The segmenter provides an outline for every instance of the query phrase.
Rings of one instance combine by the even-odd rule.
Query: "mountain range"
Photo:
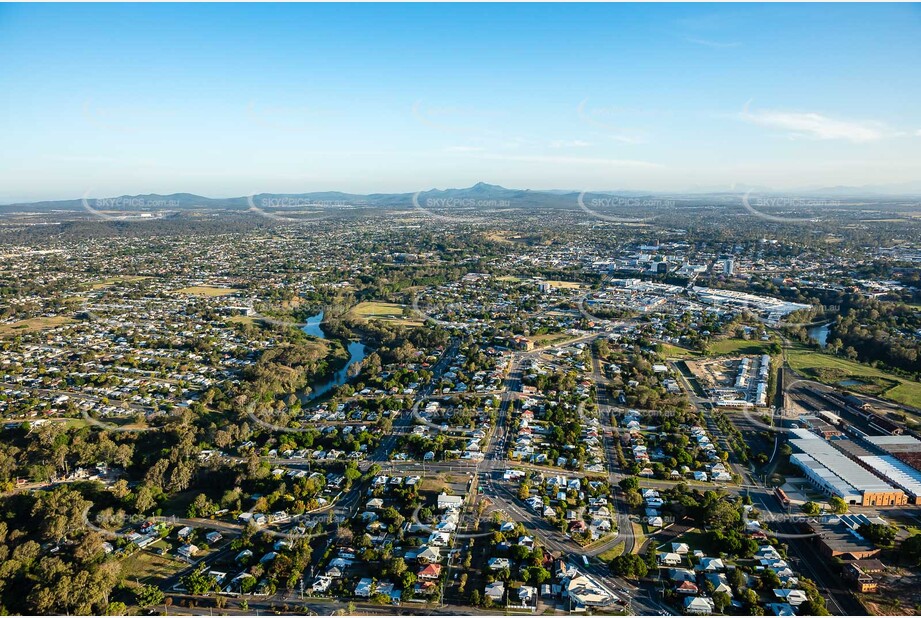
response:
[[[203,209],[245,210],[264,207],[274,210],[284,208],[331,208],[344,207],[413,208],[414,198],[423,205],[437,199],[440,207],[476,208],[479,201],[508,201],[512,207],[548,207],[571,208],[576,206],[580,190],[543,190],[513,189],[480,182],[468,188],[430,189],[415,193],[375,193],[366,195],[332,191],[286,194],[267,193],[227,198],[211,198],[189,193],[126,195],[108,198],[87,198],[0,205],[0,213],[40,213],[81,211],[90,208],[99,210],[137,212]],[[909,199],[921,197],[921,183],[905,183],[895,186],[834,187],[805,189],[794,192],[781,192],[762,187],[748,186],[698,188],[684,192],[649,192],[626,190],[592,191],[591,195],[607,195],[628,198],[687,200],[739,198],[747,192],[776,196],[819,197],[842,199]]]

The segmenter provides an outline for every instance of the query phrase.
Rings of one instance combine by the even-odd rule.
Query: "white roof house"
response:
[[[463,503],[463,498],[459,496],[450,495],[443,493],[437,497],[437,508],[441,510],[450,509],[459,509]]]

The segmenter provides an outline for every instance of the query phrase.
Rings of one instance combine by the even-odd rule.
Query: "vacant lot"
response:
[[[837,386],[840,381],[850,379],[860,380],[861,378],[892,386],[878,393],[879,396],[913,407],[921,408],[921,383],[911,381],[863,364],[801,347],[795,347],[788,350],[788,362],[793,369],[811,378]],[[822,378],[822,369],[834,369],[835,380],[831,382]]]
[[[539,335],[534,341],[536,347],[543,347],[560,344],[569,340],[577,339],[579,337],[568,333],[563,332],[559,333],[555,333],[551,334]]]
[[[240,290],[232,288],[215,286],[203,285],[205,286],[192,286],[176,290],[176,293],[181,294],[185,294],[201,296],[214,297],[226,296],[234,294]]]
[[[0,324],[0,337],[12,336],[45,330],[73,322],[74,320],[70,318],[62,316],[57,316],[53,317],[41,317],[28,319],[15,322]]]
[[[139,581],[143,584],[154,584],[162,582],[189,565],[171,558],[157,555],[148,551],[141,550],[126,558],[122,563],[122,574],[127,582]]]

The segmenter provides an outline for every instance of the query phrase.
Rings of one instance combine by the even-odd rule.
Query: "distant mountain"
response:
[[[510,189],[497,185],[480,182],[468,188],[430,189],[416,193],[377,193],[364,195],[333,191],[287,194],[271,193],[225,198],[210,198],[189,193],[128,195],[109,198],[93,198],[0,205],[0,213],[26,212],[31,213],[98,211],[133,212],[137,213],[209,209],[244,210],[259,208],[277,209],[366,207],[379,208],[415,208],[414,200],[420,207],[457,208],[503,207],[516,208],[576,208],[580,192],[575,190],[544,190]],[[836,187],[804,189],[797,191],[778,191],[762,187],[739,185],[731,187],[697,187],[687,191],[659,192],[627,190],[593,191],[590,195],[611,195],[634,198],[664,197],[697,200],[711,196],[719,201],[737,197],[749,191],[770,195],[823,196],[833,198],[884,198],[921,196],[921,183],[905,183],[895,186]]]

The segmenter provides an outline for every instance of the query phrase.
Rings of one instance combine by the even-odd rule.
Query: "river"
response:
[[[310,394],[301,397],[303,403],[319,398],[336,387],[348,381],[350,368],[357,363],[361,362],[367,355],[366,345],[358,341],[350,341],[347,347],[349,358],[346,364],[329,379],[323,382],[312,384]],[[321,312],[308,318],[302,330],[308,335],[322,339],[328,338],[321,326],[325,314]]]
[[[826,347],[831,322],[819,325],[811,326],[807,328],[807,335],[811,338],[817,341],[820,347]]]

